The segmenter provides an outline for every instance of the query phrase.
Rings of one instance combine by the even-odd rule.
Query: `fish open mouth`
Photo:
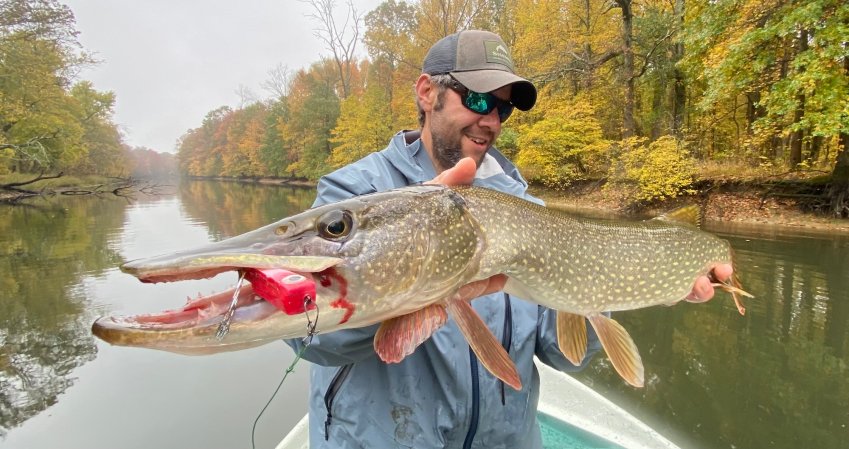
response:
[[[223,272],[236,271],[243,279],[236,286],[214,294],[190,299],[180,308],[148,314],[129,316],[108,316],[97,319],[92,328],[95,335],[107,341],[116,340],[116,335],[129,330],[156,332],[190,330],[213,334],[228,314],[233,313],[228,319],[234,322],[260,321],[280,312],[291,315],[302,313],[310,306],[303,300],[309,295],[315,296],[315,286],[312,275],[330,268],[341,262],[339,258],[304,256],[275,256],[231,253],[227,254],[207,254],[191,257],[162,257],[129,262],[121,266],[121,270],[147,283],[170,282],[210,278]]]

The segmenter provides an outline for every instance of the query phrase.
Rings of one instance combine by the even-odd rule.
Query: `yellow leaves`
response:
[[[635,199],[639,201],[649,201],[673,198],[686,193],[693,193],[688,189],[692,184],[696,170],[694,161],[684,147],[673,136],[664,136],[653,142],[649,143],[647,138],[631,138],[620,142],[621,152],[615,163],[611,165],[610,178],[615,184],[632,183],[636,185]]]
[[[531,124],[521,127],[518,142],[519,151],[516,162],[529,179],[539,181],[551,187],[562,187],[576,180],[600,175],[605,169],[609,142],[603,138],[600,125],[594,116],[594,109],[587,99],[579,98],[570,100],[551,96],[541,100],[535,115],[539,118]]]
[[[342,102],[340,116],[335,127],[332,132],[331,142],[337,145],[332,151],[329,161],[332,167],[340,167],[357,160],[373,152],[384,148],[392,134],[390,109],[386,105],[386,96],[378,85],[370,85],[363,96],[351,96]]]

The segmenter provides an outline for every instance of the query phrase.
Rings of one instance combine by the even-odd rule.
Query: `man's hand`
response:
[[[453,167],[442,172],[432,180],[423,184],[439,184],[448,186],[465,185],[471,185],[475,176],[477,168],[475,161],[470,156],[462,159]]]
[[[692,291],[685,299],[686,301],[696,303],[706,302],[714,296],[714,289],[711,280],[708,276],[701,276],[696,281]],[[731,279],[733,272],[732,266],[728,264],[722,264],[713,268],[709,276],[716,281],[723,283]]]
[[[691,292],[684,300],[695,303],[705,302],[711,299],[715,293],[711,278],[719,282],[724,282],[731,278],[733,271],[731,265],[723,264],[713,268],[710,279],[708,276],[702,276],[697,279]],[[453,167],[444,171],[424,184],[439,184],[451,186],[458,185],[469,185],[473,182],[477,168],[476,164],[472,158],[467,157],[462,159]],[[490,278],[474,282],[461,287],[458,293],[459,299],[468,300],[502,290],[507,279],[505,275],[497,275]]]

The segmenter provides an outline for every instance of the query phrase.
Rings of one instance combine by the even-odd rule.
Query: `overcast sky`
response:
[[[125,134],[125,141],[132,146],[143,146],[159,151],[175,152],[177,139],[189,129],[198,127],[206,113],[222,105],[239,106],[238,86],[244,85],[263,99],[270,95],[259,85],[269,78],[268,72],[280,63],[295,71],[331,54],[312,33],[319,25],[305,15],[310,12],[309,5],[294,0],[63,0],[75,14],[81,45],[103,62],[81,74],[81,79],[91,80],[98,91],[114,91],[117,97],[114,120]],[[355,0],[358,12],[363,14],[378,6],[382,0]],[[345,1],[337,0],[337,10],[344,13]]]

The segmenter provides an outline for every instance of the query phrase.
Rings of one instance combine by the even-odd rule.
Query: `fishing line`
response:
[[[293,372],[296,365],[311,343],[316,331],[319,315],[318,306],[309,295],[304,298],[304,307],[307,320],[307,326],[308,334],[302,340],[302,347],[297,353],[293,361],[286,370],[282,378],[266,404],[261,410],[255,420],[252,427],[251,436],[252,449],[256,449],[255,439],[256,429],[260,419],[278,393],[280,389],[290,373]],[[315,319],[311,320],[309,314],[308,306],[312,303],[315,307]]]

